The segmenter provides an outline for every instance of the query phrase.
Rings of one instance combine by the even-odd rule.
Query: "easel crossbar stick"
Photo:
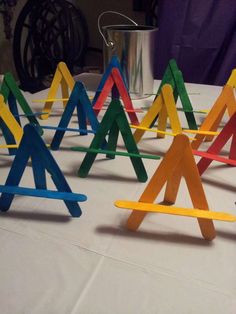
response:
[[[57,199],[69,201],[79,202],[83,202],[87,200],[87,198],[85,195],[76,193],[68,192],[64,192],[48,190],[30,188],[15,186],[10,186],[0,185],[0,193],[16,194],[21,195],[36,197],[39,197],[53,199]]]
[[[115,206],[131,210],[135,210],[149,212],[154,212],[158,213],[175,215],[182,216],[197,218],[200,218],[212,220],[217,220],[231,222],[236,222],[236,216],[223,212],[216,212],[208,210],[201,209],[183,208],[171,206],[156,204],[146,203],[142,202],[128,201],[122,200],[118,200],[115,202]]]
[[[76,151],[83,152],[87,152],[97,154],[102,154],[117,155],[121,156],[130,157],[142,158],[159,160],[161,157],[157,155],[152,155],[140,154],[124,152],[116,151],[104,150],[100,149],[96,149],[81,147],[71,147],[71,150]]]

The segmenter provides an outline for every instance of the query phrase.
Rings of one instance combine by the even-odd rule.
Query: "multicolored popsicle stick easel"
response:
[[[215,133],[226,111],[228,111],[228,113],[230,117],[235,113],[236,109],[236,99],[235,99],[233,87],[229,86],[230,85],[225,85],[223,88],[221,93],[212,107],[198,131],[199,131],[197,135],[196,133],[195,139],[192,143],[192,148],[196,150],[198,149],[201,144],[204,140],[211,141],[213,137],[212,133],[213,134],[216,135],[219,133]]]
[[[220,162],[225,163],[232,166],[236,166],[236,111],[224,127],[220,133],[215,139],[211,146],[210,146],[206,152],[194,150],[193,151],[194,154],[202,157],[198,163],[197,165],[200,175],[202,175],[209,166],[213,160]],[[229,155],[229,158],[227,158],[219,156],[220,153],[222,149],[225,145],[230,139],[231,138],[232,138]]]
[[[236,216],[226,213],[224,213],[209,211],[208,205],[199,174],[192,152],[189,140],[187,136],[183,134],[180,134],[175,137],[171,146],[139,199],[138,202],[133,201],[121,200],[116,201],[115,204],[117,207],[130,209],[133,210],[127,222],[128,229],[133,230],[137,230],[148,212],[153,212],[192,217],[196,217],[198,221],[203,237],[208,240],[212,240],[216,235],[214,226],[212,221],[213,219],[225,221],[236,222]],[[185,179],[194,208],[192,209],[175,207],[170,205],[175,203],[182,176]],[[155,200],[165,184],[166,184],[166,188],[163,203],[169,205],[153,204]]]
[[[129,116],[131,121],[135,125],[139,124],[137,116],[127,89],[122,72],[119,61],[117,56],[113,56],[109,64],[104,73],[99,85],[92,104],[97,115],[102,108],[110,92],[112,92],[112,99],[117,99],[121,98],[124,104],[125,109]]]
[[[115,155],[130,157],[132,163],[137,177],[140,182],[145,182],[147,179],[147,174],[143,163],[141,158],[160,159],[160,156],[148,155],[140,154],[134,139],[125,113],[123,107],[118,99],[113,99],[110,104],[91,143],[89,148],[81,147],[72,147],[72,150],[76,151],[87,152],[78,171],[79,177],[85,177],[87,176],[92,165],[95,160],[97,154],[106,154],[107,158],[115,158]],[[121,134],[124,141],[127,152],[122,152],[116,151],[117,144],[119,132],[119,130]],[[109,134],[106,149],[101,149],[107,134]]]
[[[24,133],[20,144],[5,183],[5,185],[0,185],[0,211],[7,211],[10,207],[15,195],[22,195],[55,199],[62,199],[73,217],[79,217],[81,214],[81,210],[77,202],[81,202],[86,201],[87,197],[82,194],[77,194],[72,192],[65,178],[56,162],[40,136],[35,126],[29,124],[24,127]],[[34,176],[35,188],[19,187],[19,184],[29,159],[31,158],[33,175]],[[49,190],[47,189],[46,174],[46,170],[50,175],[58,191]]]

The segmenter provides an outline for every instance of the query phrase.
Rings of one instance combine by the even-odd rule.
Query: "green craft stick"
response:
[[[158,160],[160,159],[160,156],[156,155],[140,154],[131,153],[119,151],[113,151],[102,149],[95,149],[83,147],[71,147],[71,150],[74,151],[85,152],[89,152],[99,154],[105,154],[122,156],[127,157],[142,158]]]

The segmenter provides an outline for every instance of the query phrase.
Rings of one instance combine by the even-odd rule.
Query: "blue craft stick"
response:
[[[82,194],[66,192],[62,192],[50,190],[40,189],[29,188],[16,186],[12,186],[0,185],[0,193],[2,193],[22,195],[33,197],[47,198],[52,199],[64,200],[76,202],[83,202],[87,200],[86,196]]]
[[[36,164],[41,163],[39,172],[33,168],[34,177],[35,181],[38,186],[40,185],[39,181],[40,177],[43,177],[43,169],[47,170],[51,176],[54,183],[58,191],[53,191],[56,193],[48,193],[52,196],[55,196],[57,192],[58,198],[62,199],[66,205],[70,213],[74,217],[79,217],[81,214],[81,210],[77,202],[67,196],[66,198],[63,198],[63,194],[59,194],[62,192],[73,194],[65,178],[60,169],[49,150],[47,148],[43,140],[40,136],[37,130],[36,126],[28,124],[24,128],[24,133],[16,155],[6,181],[5,186],[8,187],[18,187],[20,190],[19,184],[30,157],[31,157],[31,160],[35,158],[36,154],[38,154],[37,162],[32,160],[32,167],[34,168]],[[10,194],[6,192],[2,192],[0,199],[0,211],[6,211],[10,208],[12,201],[14,197],[14,193]],[[35,188],[34,196],[41,193],[39,189]],[[45,193],[44,198],[48,190],[44,189]],[[45,187],[45,183],[42,183],[42,186]],[[81,199],[85,199],[84,195]]]
[[[42,126],[43,129],[56,130],[66,131],[77,132],[86,134],[86,132],[89,133],[93,133],[91,134],[97,133],[93,130],[80,129],[72,128],[64,128],[60,127],[48,126]]]
[[[44,166],[41,162],[41,157],[39,153],[38,155],[38,152],[34,150],[32,150],[31,157],[33,174],[34,178],[35,185],[36,189],[47,189],[46,176],[46,174]],[[30,143],[29,144],[30,146]]]
[[[44,114],[48,114],[44,112],[34,112],[36,113],[28,114],[13,114],[15,118],[16,117],[25,117],[36,116],[40,116]]]

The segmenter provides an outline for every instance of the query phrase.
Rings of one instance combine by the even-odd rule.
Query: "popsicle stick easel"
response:
[[[226,111],[228,111],[228,113],[230,117],[235,113],[236,109],[236,100],[234,94],[233,87],[229,86],[230,85],[225,85],[222,90],[221,94],[219,96],[199,129],[200,133],[195,136],[195,140],[192,143],[192,148],[196,150],[198,149],[201,144],[204,140],[210,141],[214,138],[213,137],[212,135],[206,135],[201,131],[208,131],[215,132],[218,128],[221,121]]]
[[[133,230],[137,230],[148,211],[144,210],[147,205],[151,204],[155,207],[157,212],[169,213],[167,211],[172,211],[184,216],[188,216],[187,209],[180,210],[176,207],[165,206],[163,207],[158,204],[153,204],[155,200],[165,184],[166,184],[164,199],[164,204],[174,204],[176,200],[178,191],[180,185],[181,177],[184,177],[187,185],[194,208],[193,209],[198,221],[203,237],[208,240],[212,240],[215,236],[215,231],[211,216],[204,220],[201,215],[197,216],[198,210],[205,211],[209,211],[208,205],[201,181],[195,161],[192,152],[189,140],[187,136],[183,134],[178,134],[173,140],[173,142],[147,186],[139,199],[139,209],[137,210],[137,204],[129,201],[120,201],[115,202],[115,206],[127,208],[128,205],[134,209],[128,219],[127,224],[128,229]],[[123,203],[124,206],[119,206]],[[189,216],[192,216],[191,212]]]
[[[233,115],[224,127],[220,133],[215,139],[211,146],[210,146],[206,152],[205,152],[194,150],[193,151],[194,154],[202,157],[198,163],[197,165],[200,175],[202,175],[209,166],[213,160],[228,164],[234,166],[236,166],[236,113],[233,114]],[[229,158],[227,158],[219,156],[220,153],[222,149],[225,145],[230,139],[231,138],[232,138],[229,155]]]
[[[81,135],[85,135],[88,133],[87,126],[87,122],[89,122],[91,126],[92,130],[89,130],[90,133],[96,133],[99,126],[99,123],[93,109],[85,89],[84,85],[80,82],[76,82],[73,89],[69,99],[66,107],[63,113],[51,143],[51,149],[58,150],[60,146],[61,142],[66,131],[72,130],[68,128],[69,123],[76,107],[77,111],[78,125],[79,129],[77,130]],[[75,131],[74,129],[71,131]]]
[[[10,170],[7,178],[5,184],[0,186],[0,211],[8,211],[16,194],[29,196],[40,197],[55,199],[60,199],[64,201],[70,213],[74,217],[79,217],[81,214],[81,210],[77,202],[81,202],[86,201],[87,197],[82,194],[77,194],[72,192],[68,184],[59,167],[34,126],[29,124],[24,127],[24,133],[20,144]],[[30,157],[31,158],[33,175],[35,184],[35,188],[19,187],[19,184]],[[47,190],[46,171],[50,174],[53,181],[58,191]]]
[[[173,94],[173,91],[171,85],[165,84],[162,88],[160,93],[153,103],[140,123],[139,126],[135,127],[136,129],[134,133],[134,139],[137,144],[141,139],[147,129],[150,129],[158,115],[158,124],[157,131],[161,131],[157,133],[157,137],[161,138],[165,136],[166,132],[167,122],[167,118],[169,118],[172,131],[174,135],[182,133],[182,129],[178,115]]]
[[[60,86],[61,86],[62,99],[68,99],[69,97],[69,90],[72,91],[74,87],[75,82],[67,66],[64,62],[60,62],[57,67],[48,93],[46,102],[45,102],[43,110],[42,110],[44,114],[43,114],[39,117],[42,119],[47,119],[49,116],[51,112],[53,104],[57,94],[57,92]],[[65,109],[66,103],[67,105],[67,100],[63,100],[63,106]]]
[[[132,124],[137,125],[139,124],[135,109],[134,108],[124,80],[119,61],[117,56],[113,56],[103,76],[99,85],[93,101],[93,108],[97,115],[98,115],[104,104],[110,92],[112,92],[112,99],[118,99],[121,97],[122,101],[123,101],[126,112],[127,112]]]
[[[133,166],[137,177],[140,182],[145,182],[147,179],[147,175],[142,159],[144,156],[140,154],[135,142],[128,122],[124,111],[123,107],[118,99],[113,99],[109,106],[91,143],[89,148],[77,147],[72,147],[72,150],[79,151],[83,151],[87,152],[82,162],[78,171],[78,177],[85,177],[87,176],[92,165],[98,153],[102,153],[106,154],[107,158],[113,159],[116,155],[129,156],[131,160]],[[116,150],[119,133],[120,132],[124,141],[127,152],[117,152]],[[109,134],[105,151],[102,148],[105,138],[107,134]],[[154,159],[159,159],[159,156],[152,156],[156,158]]]
[[[160,85],[157,92],[156,96],[157,98],[159,94],[160,95],[162,87],[166,84],[168,84],[172,86],[175,102],[176,104],[179,96],[181,103],[181,104],[186,117],[189,128],[190,129],[198,129],[193,111],[193,108],[190,101],[184,82],[183,76],[176,63],[175,59],[171,59],[168,64],[163,77]]]

